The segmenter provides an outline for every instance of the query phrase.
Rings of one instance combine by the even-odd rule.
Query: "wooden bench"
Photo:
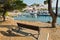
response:
[[[38,40],[40,33],[40,27],[32,25],[25,24],[21,23],[17,23],[19,29],[18,32],[21,28],[21,27],[33,30],[38,31],[38,37],[36,39]]]

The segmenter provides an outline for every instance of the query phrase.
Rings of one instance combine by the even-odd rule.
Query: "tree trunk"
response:
[[[48,0],[48,10],[52,18],[52,24],[51,24],[53,28],[55,27],[56,19],[55,14],[52,9],[52,5],[51,0]]]
[[[56,2],[56,17],[58,13],[58,0]]]
[[[56,2],[56,13],[53,12],[52,7],[52,2],[51,4],[52,0],[48,0],[48,10],[52,18],[52,27],[55,28],[57,26],[55,25],[56,23],[58,11],[58,0]]]
[[[55,28],[56,26],[56,24],[57,16],[53,16],[55,17],[52,17],[52,28]]]
[[[55,26],[57,18],[58,14],[57,16],[58,12],[58,0],[56,2],[56,12],[54,16],[52,16],[52,27],[55,28],[56,26],[56,24]]]
[[[2,17],[3,17],[3,21],[5,21],[5,15],[6,11],[4,11]]]
[[[3,14],[3,21],[5,21],[5,16]]]

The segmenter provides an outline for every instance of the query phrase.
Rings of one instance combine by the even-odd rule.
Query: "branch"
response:
[[[58,0],[56,2],[56,15],[55,13],[56,17],[58,13]]]
[[[55,14],[52,9],[52,0],[48,0],[48,10],[51,16],[55,16]]]

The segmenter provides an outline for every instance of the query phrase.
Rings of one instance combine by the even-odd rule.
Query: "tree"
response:
[[[26,4],[22,2],[24,1],[17,0],[13,2],[13,6],[15,6],[14,9],[18,9],[21,10],[26,7]]]
[[[47,4],[48,2],[48,10],[52,18],[52,27],[55,28],[57,26],[55,24],[57,19],[58,9],[58,0],[56,0],[56,13],[53,12],[52,7],[52,0],[47,0],[43,2],[45,3],[43,4]]]
[[[25,2],[24,4],[22,0],[0,0],[0,6],[1,4],[0,9],[1,7],[0,11],[1,9],[3,13],[2,18],[3,16],[3,21],[5,21],[5,13],[8,11],[16,9],[21,10],[26,7],[26,6]]]

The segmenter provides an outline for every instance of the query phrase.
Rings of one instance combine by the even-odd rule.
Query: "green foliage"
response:
[[[22,2],[24,1],[17,0],[13,2],[14,9],[18,9],[21,10],[26,7],[26,4]]]
[[[44,4],[48,4],[48,0],[45,0],[44,3]]]
[[[37,5],[35,6],[39,6],[39,4],[35,4],[35,3],[30,6],[32,6]]]
[[[6,11],[5,16],[8,16],[8,12],[7,13]]]
[[[25,2],[24,4],[22,0],[0,0],[0,13],[3,13],[3,15],[8,15],[9,14],[5,12],[10,11],[11,11],[16,9],[21,11],[22,9],[26,7],[26,6]],[[5,14],[5,13],[6,13],[7,14]]]
[[[44,0],[44,4],[47,4],[49,2],[45,1]]]
[[[1,7],[0,8],[7,10],[5,11],[8,11],[16,9],[20,10],[26,7],[26,4],[22,2],[24,1],[18,0],[4,0],[6,1],[2,0],[0,1],[0,5],[4,5]]]
[[[47,4],[47,1],[44,1],[44,4]]]

